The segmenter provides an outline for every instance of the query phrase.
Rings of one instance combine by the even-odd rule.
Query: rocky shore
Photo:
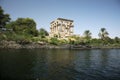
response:
[[[0,48],[3,49],[32,49],[36,48],[43,49],[105,49],[109,48],[107,49],[111,48],[109,49],[114,48],[119,48],[120,50],[120,47],[106,46],[95,46],[81,45],[72,45],[68,44],[60,45],[54,45],[46,43],[38,43],[32,42],[24,44],[20,44],[15,41],[10,41],[2,40],[4,41],[0,41]]]
[[[70,47],[70,45],[61,45],[57,46],[59,45],[54,45],[46,43],[43,44],[39,43],[32,42],[25,44],[20,44],[14,41],[8,41],[2,40],[4,41],[0,41],[0,48],[11,49],[25,49],[23,48],[30,49],[38,48],[45,49],[69,49]]]

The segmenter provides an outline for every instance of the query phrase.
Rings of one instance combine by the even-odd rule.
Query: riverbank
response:
[[[43,49],[69,49],[70,47],[70,45],[69,44],[63,45],[61,45],[57,46],[59,45],[54,45],[46,43],[39,43],[33,42],[22,44],[20,44],[14,41],[10,41],[2,40],[4,41],[0,41],[0,48],[11,49],[25,49],[23,48],[30,49],[38,48]]]
[[[0,41],[0,48],[3,49],[32,49],[36,48],[43,49],[111,49],[116,48],[120,49],[120,46],[107,46],[109,45],[100,46],[86,45],[73,45],[69,44],[55,45],[47,43],[39,43],[33,42],[21,44],[14,41],[10,41],[2,40],[4,41]]]

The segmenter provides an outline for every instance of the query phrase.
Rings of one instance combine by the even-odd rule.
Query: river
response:
[[[0,80],[120,80],[120,49],[100,49],[82,50],[58,50],[40,49],[17,49],[19,50],[13,49],[0,49]]]

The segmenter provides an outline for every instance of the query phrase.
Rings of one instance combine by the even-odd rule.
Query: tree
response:
[[[10,20],[9,14],[4,14],[4,11],[0,5],[0,28],[5,28],[5,26]]]
[[[39,34],[41,38],[45,38],[45,36],[48,36],[48,32],[43,28],[40,28],[39,33]]]
[[[115,43],[120,43],[120,38],[119,37],[115,37],[114,40]]]
[[[15,21],[10,21],[12,22],[9,22],[6,26],[7,29],[12,29],[16,26]]]
[[[109,33],[107,32],[105,28],[101,28],[101,29],[98,35],[102,40],[104,40],[108,37]]]
[[[89,40],[91,39],[91,32],[88,30],[87,29],[84,33],[84,37]]]
[[[36,28],[36,24],[34,20],[30,18],[19,18],[15,21],[13,21],[6,25],[7,28],[9,28],[13,29],[14,32],[18,34],[27,34],[35,36],[39,35],[38,34],[38,32]]]

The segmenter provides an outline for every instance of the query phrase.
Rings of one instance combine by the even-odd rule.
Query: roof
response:
[[[57,20],[60,20],[69,21],[73,22],[73,20],[61,18],[57,18]]]
[[[73,22],[73,20],[61,18],[57,18],[57,20],[59,20],[68,21]],[[49,24],[51,24],[55,21],[53,21]]]

